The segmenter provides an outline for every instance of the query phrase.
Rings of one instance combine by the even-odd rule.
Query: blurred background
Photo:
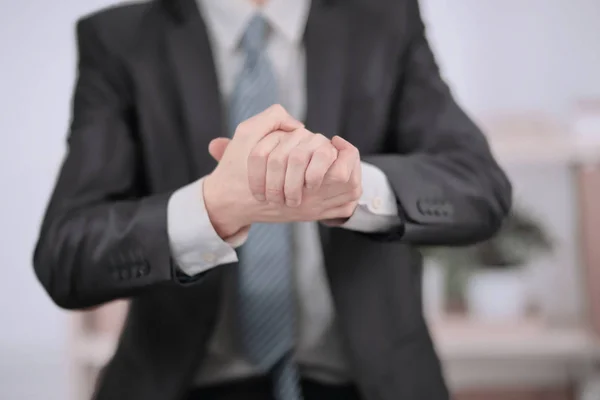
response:
[[[451,387],[458,400],[600,400],[600,46],[600,0],[421,0],[423,15],[429,30],[429,37],[445,77],[458,100],[487,132],[496,155],[509,173],[515,187],[515,211],[498,238],[472,248],[456,250],[424,249],[427,259],[424,275],[424,307]],[[0,15],[0,130],[3,140],[0,149],[0,174],[3,194],[0,198],[0,339],[0,400],[81,400],[87,398],[96,371],[110,356],[126,304],[114,304],[90,314],[68,313],[56,309],[32,274],[31,255],[40,220],[65,149],[71,92],[75,70],[74,21],[83,14],[119,1],[99,0],[23,0],[3,3]]]

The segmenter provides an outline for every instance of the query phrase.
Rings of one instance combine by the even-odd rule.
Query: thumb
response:
[[[221,137],[212,140],[209,144],[209,150],[208,148],[210,154],[216,161],[220,161],[225,151],[231,140],[228,138]]]
[[[331,141],[331,144],[337,149],[338,153],[337,158],[326,174],[325,181],[329,182],[332,176],[338,177],[336,179],[341,179],[345,182],[350,180],[357,164],[360,160],[358,150],[350,143],[344,139],[338,136],[334,136]]]
[[[354,147],[353,145],[341,137],[339,136],[334,136],[331,140],[331,144],[339,151],[350,150]]]

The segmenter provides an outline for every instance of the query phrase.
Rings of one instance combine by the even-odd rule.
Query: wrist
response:
[[[344,225],[354,214],[358,206],[358,201],[353,201],[347,203],[336,209],[333,217],[321,219],[320,222],[327,226],[336,227]]]
[[[232,237],[248,227],[250,223],[245,221],[243,207],[240,207],[234,195],[216,179],[211,174],[203,179],[203,196],[206,210],[210,221],[217,234],[224,240]]]

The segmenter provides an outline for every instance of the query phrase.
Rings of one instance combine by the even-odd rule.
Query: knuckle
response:
[[[352,197],[353,200],[358,200],[362,196],[363,192],[361,187],[353,187],[350,193]]]
[[[249,156],[249,158],[255,161],[263,162],[268,158],[269,154],[269,150],[263,147],[255,147],[251,152]]]
[[[307,175],[305,178],[305,182],[308,187],[314,187],[320,184],[320,180],[318,176],[315,174],[307,174]]]
[[[284,192],[286,196],[286,198],[298,198],[300,195],[300,190],[298,187],[294,186],[287,186],[284,188]]]
[[[324,146],[325,145],[330,144],[329,139],[328,139],[323,135],[319,133],[312,133],[311,131],[311,135],[310,142],[315,148],[316,149]]]
[[[343,168],[339,168],[332,173],[330,179],[335,183],[344,183],[348,181],[348,174],[347,169]]]
[[[313,135],[311,132],[304,128],[299,128],[294,131],[290,134],[288,134],[288,139],[296,141],[302,143],[305,145],[306,139]]]
[[[329,152],[333,160],[337,159],[337,158],[339,154],[338,150],[334,147],[332,147],[334,146],[330,147]]]
[[[284,189],[284,194],[286,202],[286,203],[294,205],[300,203],[302,197],[301,195],[301,191],[297,188],[290,188],[286,186]]]
[[[287,115],[287,113],[284,107],[280,104],[275,104],[271,106],[270,106],[268,110],[273,114],[279,116]]]
[[[266,189],[264,184],[256,182],[251,182],[250,184],[250,188],[251,192],[255,195],[260,194],[264,194]]]
[[[236,127],[235,132],[234,130],[234,135],[241,135],[245,134],[248,130],[248,121],[241,121]]]
[[[293,203],[297,203],[300,202],[301,199],[299,195],[300,194],[295,191],[294,192],[288,193],[286,192],[285,194],[286,200]]]
[[[307,164],[310,157],[310,153],[305,149],[299,148],[295,148],[291,153],[289,157],[289,163],[297,166]]]
[[[315,133],[314,136],[314,140],[321,142],[329,142],[329,140],[323,134],[319,133]]]
[[[318,159],[328,160],[332,158],[332,154],[328,147],[322,146],[321,147],[320,147],[314,152],[314,156],[320,158]]]
[[[349,217],[353,214],[355,209],[355,205],[352,203],[348,203],[343,206],[342,207],[342,212],[344,217]]]
[[[338,155],[338,150],[331,146],[326,149],[328,159],[332,161],[330,162],[334,162],[337,159]]]
[[[267,187],[265,193],[267,198],[272,199],[270,200],[275,200],[279,199],[283,197],[283,193],[281,189],[282,188],[274,187]]]
[[[287,160],[286,161],[286,156],[282,154],[274,154],[272,153],[268,158],[267,164],[269,169],[276,169],[278,170],[284,168],[285,165]]]
[[[315,135],[314,133],[309,130],[305,128],[301,128],[297,130],[303,135],[301,136],[313,138]]]

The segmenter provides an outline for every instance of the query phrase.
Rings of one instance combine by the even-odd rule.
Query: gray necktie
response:
[[[298,400],[302,398],[299,387],[299,374],[292,359],[292,355],[295,338],[295,307],[293,293],[291,224],[252,224],[247,242],[240,248],[240,261],[236,292],[238,296],[236,304],[239,320],[239,341],[245,356],[251,362],[265,373],[273,377],[274,394],[277,400]],[[242,121],[264,110],[277,102],[277,87],[275,77],[265,51],[266,20],[257,14],[250,22],[241,43],[246,56],[243,68],[239,74],[232,96],[229,110],[231,131]]]

